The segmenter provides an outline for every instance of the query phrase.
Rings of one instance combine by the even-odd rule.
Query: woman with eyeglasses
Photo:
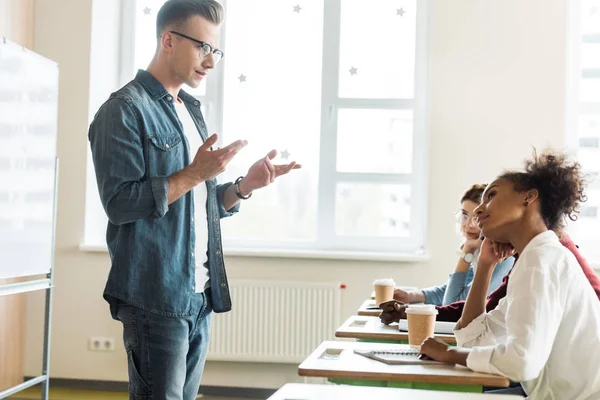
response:
[[[486,184],[475,184],[465,192],[461,199],[461,209],[457,212],[458,220],[458,229],[463,239],[463,243],[460,248],[460,254],[453,273],[451,273],[447,282],[441,285],[419,290],[408,291],[396,288],[394,295],[395,300],[406,303],[422,303],[440,305],[447,305],[454,302],[466,299],[472,284],[480,246],[482,242],[480,230],[475,221],[474,209],[479,205]],[[488,294],[494,291],[502,282],[503,277],[509,272],[515,261],[512,256],[496,264],[493,272],[489,288]]]

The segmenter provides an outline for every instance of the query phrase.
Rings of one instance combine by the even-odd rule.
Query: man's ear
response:
[[[162,49],[168,53],[172,52],[173,48],[173,43],[174,39],[172,34],[168,31],[164,31],[161,36],[160,39],[160,44]]]

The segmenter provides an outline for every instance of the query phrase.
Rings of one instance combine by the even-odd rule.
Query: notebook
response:
[[[431,360],[422,360],[418,358],[419,354],[419,350],[414,349],[407,345],[399,349],[392,349],[394,350],[384,349],[361,350],[355,349],[354,351],[356,354],[391,365],[440,364],[439,362]]]

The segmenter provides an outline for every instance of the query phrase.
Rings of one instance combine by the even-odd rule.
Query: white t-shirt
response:
[[[600,302],[573,254],[561,244],[553,231],[547,231],[533,238],[519,257],[511,273],[506,295],[492,312],[481,314],[466,327],[457,326],[455,333],[459,346],[472,348],[467,360],[467,366],[475,371],[502,375],[521,383],[530,399],[583,400],[600,398],[600,374],[597,369],[600,358]]]
[[[196,293],[200,293],[210,286],[208,266],[208,225],[206,208],[207,198],[207,188],[205,182],[194,187],[194,214],[193,221],[195,225],[195,248],[192,254],[194,256],[196,265],[195,276],[195,288]],[[190,149],[190,162],[194,158],[203,141],[191,116],[184,103],[175,101],[174,105],[179,119],[183,126],[184,133],[188,141]]]

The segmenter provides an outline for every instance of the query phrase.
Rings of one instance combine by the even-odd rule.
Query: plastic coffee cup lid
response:
[[[395,281],[392,279],[378,279],[373,282],[373,285],[380,286],[395,286]]]
[[[435,305],[423,304],[410,304],[406,310],[406,314],[432,315],[437,315],[438,313],[437,308],[436,310]]]

